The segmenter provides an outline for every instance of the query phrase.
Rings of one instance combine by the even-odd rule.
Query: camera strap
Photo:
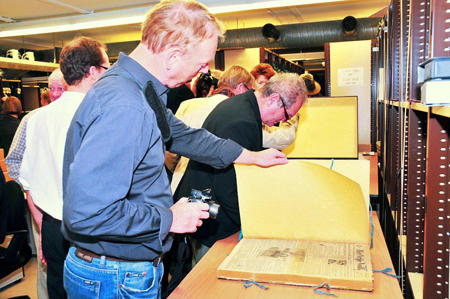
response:
[[[153,83],[149,80],[143,88],[135,79],[130,76],[123,74],[111,73],[113,74],[106,74],[97,81],[99,81],[108,77],[117,76],[123,77],[128,79],[137,85],[143,94],[146,100],[150,107],[154,111],[156,118],[158,127],[161,133],[163,143],[165,143],[171,139],[172,135],[171,128],[169,124],[167,119],[166,112],[164,104],[155,91]]]

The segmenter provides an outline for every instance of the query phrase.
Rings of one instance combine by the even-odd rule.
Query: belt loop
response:
[[[154,261],[153,259],[153,265],[154,267],[158,267],[159,265],[162,261],[162,256],[158,256]]]
[[[100,259],[100,266],[104,267],[105,265],[106,260],[106,256],[102,255]]]

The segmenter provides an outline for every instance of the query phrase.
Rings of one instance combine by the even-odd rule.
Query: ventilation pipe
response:
[[[354,35],[357,29],[357,19],[352,16],[348,16],[344,18],[342,22],[342,28],[345,34],[348,35]]]
[[[280,36],[280,32],[278,29],[277,30],[273,24],[267,23],[269,24],[264,25],[262,29],[262,35],[271,42],[274,42],[278,40]]]
[[[378,18],[362,18],[360,19],[355,19],[357,26],[355,26],[353,33],[345,33],[344,20],[283,25],[279,25],[276,29],[272,24],[266,24],[263,28],[268,25],[268,29],[270,39],[262,34],[261,28],[253,28],[233,30],[226,31],[226,38],[224,42],[219,42],[218,48],[248,48],[263,47],[269,49],[280,49],[310,47],[318,47],[323,45],[328,42],[352,41],[357,40],[369,40],[377,37],[378,25],[382,19]],[[270,32],[275,32],[279,32],[278,38],[271,36]]]

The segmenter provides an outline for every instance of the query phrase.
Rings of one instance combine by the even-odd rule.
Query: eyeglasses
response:
[[[288,113],[286,107],[285,103],[281,96],[280,97],[280,101],[282,102],[282,106],[284,110],[285,117],[285,121],[289,120],[291,118]]]
[[[101,65],[97,67],[99,67],[105,69],[103,70],[108,70],[109,68],[110,67],[106,67]]]
[[[246,91],[250,90],[250,89],[246,84],[242,83],[241,82],[242,86],[246,89]]]

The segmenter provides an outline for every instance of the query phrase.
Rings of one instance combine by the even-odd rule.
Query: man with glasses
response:
[[[212,96],[199,98],[195,98],[182,102],[175,115],[179,119],[183,121],[187,125],[193,128],[201,128],[205,119],[218,104],[230,97],[241,94],[247,91],[253,86],[254,80],[252,75],[245,69],[237,65],[232,65],[225,70],[218,81],[218,88],[214,90]],[[175,154],[166,151],[166,165],[169,170],[173,172],[171,187],[173,192],[175,191],[186,169],[189,159],[185,157],[181,157]]]
[[[207,117],[202,127],[221,138],[233,140],[245,148],[252,151],[259,151],[263,150],[262,135],[262,123],[272,126],[280,121],[287,121],[296,114],[307,97],[306,88],[303,80],[296,73],[284,74],[280,73],[272,77],[266,84],[256,91],[250,90],[220,103]],[[188,165],[185,173],[174,195],[174,199],[190,195],[191,189],[202,190],[211,188],[212,200],[221,205],[217,218],[204,220],[204,224],[193,233],[189,235],[205,247],[196,246],[198,251],[194,252],[194,258],[197,262],[216,241],[227,237],[239,231],[241,225],[239,211],[235,171],[233,164],[222,170],[214,169],[208,165],[191,160]]]
[[[63,160],[66,134],[74,114],[89,89],[109,67],[109,59],[106,53],[106,46],[93,39],[85,37],[78,37],[64,45],[60,57],[60,68],[68,87],[58,100],[34,113],[27,122],[26,146],[20,170],[20,180],[25,190],[29,190],[30,196],[27,201],[33,216],[40,229],[43,258],[47,263],[47,286],[49,298],[66,298],[63,282],[64,261],[70,246],[69,242],[65,240],[61,232],[62,209],[63,203],[62,180]]]

